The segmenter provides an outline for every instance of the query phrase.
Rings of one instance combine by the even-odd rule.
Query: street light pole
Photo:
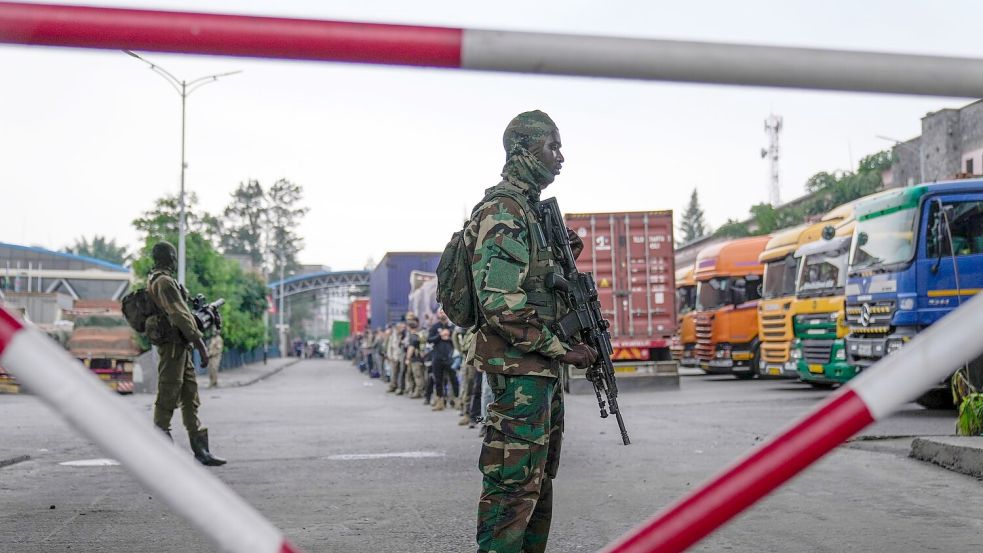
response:
[[[163,77],[177,91],[181,98],[181,165],[179,202],[178,241],[178,282],[183,285],[186,279],[186,209],[185,194],[186,152],[186,105],[188,96],[197,89],[205,85],[216,81],[221,77],[229,76],[243,72],[238,70],[229,72],[205,76],[189,81],[181,80],[163,68],[149,61],[129,50],[122,50],[127,54],[149,65],[152,70]]]

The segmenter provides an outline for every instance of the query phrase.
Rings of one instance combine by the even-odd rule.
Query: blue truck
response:
[[[846,338],[847,358],[860,371],[886,356],[900,351],[911,338],[956,308],[983,287],[983,180],[974,179],[920,185],[898,189],[861,203],[856,209],[857,225],[854,232],[850,255],[845,308],[849,333]],[[929,408],[952,407],[952,397],[946,380],[919,398],[918,403]],[[983,384],[981,364],[979,360],[969,365],[970,381],[979,389]]]

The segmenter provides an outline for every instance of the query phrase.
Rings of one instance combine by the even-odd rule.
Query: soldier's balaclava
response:
[[[161,241],[152,247],[152,258],[154,262],[153,270],[174,273],[177,269],[177,251],[173,245],[166,241]]]
[[[544,140],[557,130],[557,126],[547,114],[538,110],[521,113],[508,124],[503,136],[503,143],[506,153],[506,162],[502,172],[502,177],[516,179],[534,186],[533,194],[536,200],[543,186],[553,182],[555,175],[528,150],[539,141]]]

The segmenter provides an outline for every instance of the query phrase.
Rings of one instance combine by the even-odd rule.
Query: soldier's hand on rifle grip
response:
[[[582,252],[584,248],[584,244],[581,238],[577,234],[576,232],[571,229],[567,228],[567,234],[570,244],[571,250],[574,256],[575,260],[579,257]]]
[[[194,348],[198,351],[200,358],[200,363],[201,367],[207,367],[209,360],[207,348],[203,339],[204,338],[199,338],[193,344]]]
[[[580,369],[585,369],[591,366],[597,358],[597,352],[585,344],[576,344],[559,359],[563,362],[571,364]]]

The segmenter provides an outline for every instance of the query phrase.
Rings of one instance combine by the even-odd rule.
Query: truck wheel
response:
[[[916,403],[926,408],[935,410],[954,409],[953,398],[950,390],[948,388],[944,389],[932,389],[916,399]]]
[[[739,380],[749,380],[755,378],[758,374],[758,368],[760,364],[760,347],[755,350],[754,358],[752,358],[751,363],[750,370],[743,372],[733,372],[734,376]]]

